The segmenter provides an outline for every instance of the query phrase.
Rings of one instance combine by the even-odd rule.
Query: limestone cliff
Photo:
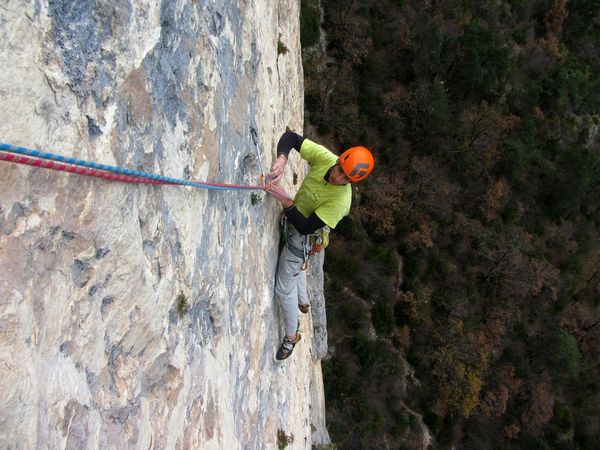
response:
[[[280,363],[273,360],[283,327],[273,288],[277,252],[279,204],[259,191],[259,201],[247,191],[211,191],[186,187],[130,185],[0,162],[0,448],[122,448],[238,449],[310,448],[312,443],[327,442],[319,358],[327,352],[324,319],[315,317],[316,341],[311,317],[302,317],[303,340],[290,360]],[[178,178],[256,184],[262,168],[270,168],[277,140],[286,127],[303,129],[303,86],[299,42],[299,1],[151,0],[14,0],[0,4],[0,141]],[[305,170],[297,155],[287,169],[286,184],[292,193]],[[317,263],[312,291],[317,298],[315,313],[323,308]],[[258,131],[262,161],[251,144],[250,127]]]

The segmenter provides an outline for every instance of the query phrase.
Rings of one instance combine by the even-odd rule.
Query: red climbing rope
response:
[[[67,164],[57,163],[49,160],[37,159],[27,157],[9,153],[0,152],[0,160],[8,161],[10,162],[55,170],[62,171],[88,176],[96,177],[120,182],[152,184],[175,184],[166,181],[150,179],[113,173],[95,169],[89,169],[82,167]]]
[[[78,174],[123,182],[165,185],[181,185],[197,187],[206,189],[229,190],[233,189],[242,190],[269,190],[272,185],[265,186],[262,179],[260,185],[229,184],[177,179],[140,171],[102,164],[40,151],[11,145],[0,142],[0,160]]]

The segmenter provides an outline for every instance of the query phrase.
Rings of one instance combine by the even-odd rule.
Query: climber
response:
[[[298,331],[298,309],[305,314],[309,308],[306,290],[305,274],[302,270],[310,253],[318,250],[314,244],[328,239],[329,228],[334,229],[339,221],[349,213],[352,194],[350,183],[364,180],[372,172],[374,165],[373,156],[367,148],[360,146],[350,148],[342,153],[339,157],[326,148],[291,131],[286,131],[281,137],[277,146],[277,158],[267,176],[266,192],[280,201],[283,208],[282,219],[286,225],[287,236],[279,257],[276,278],[275,291],[282,307],[285,326],[285,335],[276,355],[277,360],[283,360],[290,356],[295,346],[302,338]],[[310,169],[293,200],[279,183],[292,148],[300,152],[300,156],[309,163]]]

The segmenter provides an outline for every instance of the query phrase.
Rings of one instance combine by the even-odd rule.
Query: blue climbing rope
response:
[[[84,167],[100,171],[114,173],[131,177],[142,180],[153,180],[162,184],[172,184],[196,187],[205,189],[226,190],[263,190],[264,186],[254,185],[215,183],[208,182],[187,180],[172,178],[136,170],[134,170],[87,161],[79,159],[12,145],[0,142],[0,151],[8,152],[44,160],[56,161],[74,166]],[[15,160],[10,160],[13,162],[29,164],[28,162],[23,162]],[[64,170],[51,166],[46,166],[58,170]],[[90,175],[86,173],[79,173],[83,175]]]

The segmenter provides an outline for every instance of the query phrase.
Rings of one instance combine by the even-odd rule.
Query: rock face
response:
[[[316,340],[311,317],[302,317],[303,340],[290,359],[282,363],[273,360],[282,335],[282,319],[273,292],[280,205],[262,192],[206,190],[184,187],[125,184],[0,162],[0,448],[168,448],[237,449],[310,448],[312,443],[327,443],[319,357],[327,353],[323,319],[315,309]],[[299,1],[149,0],[30,1],[14,0],[0,7],[0,141],[178,178],[256,185],[261,170],[270,168],[278,138],[285,128],[303,129],[303,87],[299,37]],[[294,155],[286,171],[287,188],[294,193],[293,179],[304,175],[304,164]],[[322,261],[317,260],[311,291],[320,298],[319,271]],[[259,132],[260,159],[250,138],[251,127]]]

